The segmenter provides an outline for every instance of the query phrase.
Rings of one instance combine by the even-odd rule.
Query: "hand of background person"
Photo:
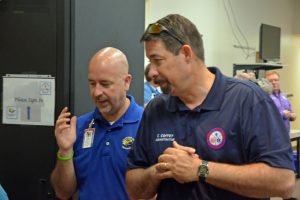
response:
[[[170,147],[166,149],[160,157],[159,156],[158,162],[155,166],[159,177],[162,179],[169,178],[173,178],[180,183],[185,183],[194,181],[198,181],[199,178],[197,174],[198,168],[201,162],[198,155],[196,154],[195,153],[195,149],[193,148],[179,145],[175,140],[173,143],[173,147]]]
[[[294,121],[296,118],[296,114],[295,113],[288,110],[284,110],[283,113],[285,118],[291,120],[289,121]]]
[[[55,129],[55,135],[58,147],[59,147],[59,154],[62,156],[66,156],[70,155],[74,144],[76,139],[76,120],[77,122],[76,116],[73,116],[70,120],[71,113],[69,112],[67,107],[65,107],[61,112],[56,122]]]
[[[290,119],[289,117],[290,121],[294,121],[296,118],[296,113],[292,112],[290,112]]]
[[[288,110],[283,110],[284,117],[287,119],[291,118],[290,117],[290,111]]]

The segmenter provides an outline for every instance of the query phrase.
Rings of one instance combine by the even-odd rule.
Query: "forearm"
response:
[[[293,171],[285,169],[274,168],[262,163],[251,164],[247,165],[239,166],[224,164],[210,162],[209,167],[210,170],[206,182],[213,185],[223,189],[228,190],[241,195],[250,197],[259,198],[267,197],[272,196],[279,196],[285,198],[290,197],[294,189],[295,179]]]
[[[76,180],[73,162],[72,160],[64,161],[60,161],[58,160],[54,169],[51,175],[51,181],[55,191],[57,197],[61,199],[68,199],[75,193],[76,189]]]
[[[131,199],[148,199],[154,197],[157,192],[157,188],[160,182],[156,175],[156,170],[154,166],[152,166],[146,169],[138,168],[140,169],[132,169],[127,171],[126,174],[126,183],[127,191]]]

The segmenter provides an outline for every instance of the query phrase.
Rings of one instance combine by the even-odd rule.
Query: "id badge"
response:
[[[84,136],[82,148],[88,148],[92,147],[94,138],[95,128],[87,128],[89,129],[85,129],[84,132]]]

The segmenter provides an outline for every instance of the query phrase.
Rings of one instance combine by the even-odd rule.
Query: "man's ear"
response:
[[[181,47],[181,52],[187,60],[188,62],[192,57],[193,52],[190,46],[186,44]]]
[[[124,82],[126,91],[128,91],[129,90],[132,79],[132,76],[129,74],[128,73],[125,77],[125,81]]]

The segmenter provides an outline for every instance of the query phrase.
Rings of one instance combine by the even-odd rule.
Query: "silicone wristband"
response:
[[[58,151],[57,153],[57,158],[58,160],[67,161],[72,159],[74,154],[74,151],[72,151],[72,153],[68,156],[63,156],[59,155]]]

